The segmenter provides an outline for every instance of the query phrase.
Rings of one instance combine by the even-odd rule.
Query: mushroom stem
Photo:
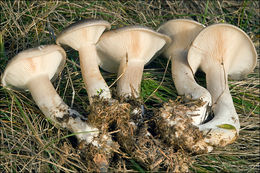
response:
[[[208,129],[209,128],[214,128],[220,125],[220,126],[224,124],[233,125],[236,130],[238,134],[240,126],[239,121],[239,119],[234,106],[231,94],[230,93],[228,88],[224,90],[224,91],[219,98],[215,104],[214,103],[212,107],[214,114],[214,118],[210,121],[204,124],[200,125],[200,129],[204,130],[203,129],[204,127]]]
[[[127,56],[123,58],[122,57],[120,64],[118,72],[118,77],[122,76],[121,77],[118,81],[117,88],[117,93],[121,96],[125,97],[129,97],[133,96],[134,98],[138,98],[140,94],[140,85],[141,83],[144,66],[144,61],[139,59],[128,59]]]
[[[33,98],[40,109],[51,121],[61,126],[63,126],[62,125],[59,120],[62,120],[65,113],[66,115],[68,108],[68,107],[62,100],[58,94],[56,92],[47,75],[41,75],[43,76],[38,76],[30,80],[27,84],[27,86]]]
[[[69,106],[64,103],[62,99],[57,93],[49,79],[48,75],[40,75],[30,80],[27,84],[27,86],[34,100],[40,109],[48,119],[50,119],[53,124],[56,125],[60,126],[64,128],[68,128],[70,130],[75,133],[80,132],[85,132],[89,134],[80,133],[75,135],[81,140],[84,140],[89,143],[92,142],[94,136],[97,136],[98,132],[98,129],[90,126],[85,122],[81,119],[81,115],[76,111],[69,108]]]
[[[111,94],[109,90],[109,88],[101,74],[99,68],[97,60],[97,56],[96,47],[95,45],[89,45],[82,47],[79,49],[80,63],[82,73],[84,81],[87,91],[90,103],[92,103],[93,96],[97,96],[97,95],[104,98],[109,99],[111,98]]]
[[[225,146],[233,142],[238,136],[240,127],[239,118],[236,112],[233,102],[232,97],[230,93],[228,85],[227,76],[225,73],[224,69],[220,64],[214,67],[210,67],[210,70],[207,71],[206,76],[207,83],[207,87],[209,91],[212,95],[213,104],[212,109],[214,113],[214,118],[210,121],[204,124],[199,125],[199,129],[207,133],[209,130],[209,136],[206,140],[207,143],[214,146]]]
[[[171,59],[172,63],[172,77],[176,88],[179,95],[186,95],[184,96],[189,97],[193,100],[201,99],[201,101],[205,102],[203,106],[199,107],[196,111],[191,112],[187,112],[188,116],[189,114],[193,120],[193,124],[195,125],[199,125],[200,124],[204,121],[207,116],[208,112],[207,111],[208,106],[211,106],[211,96],[207,89],[204,88],[197,84],[197,83],[194,78],[192,71],[188,64],[186,57],[187,57],[187,51],[181,52],[186,55],[181,55],[181,53],[178,54],[172,55]],[[198,116],[193,116],[196,114]]]
[[[199,68],[206,73],[207,88],[212,96],[212,110],[214,114],[213,119],[206,123],[199,126],[200,129],[208,135],[206,139],[208,143],[217,146],[224,146],[233,142],[237,138],[240,126],[239,121],[228,86],[228,74],[229,77],[238,79],[240,77],[245,76],[253,70],[256,64],[257,54],[254,46],[251,40],[245,32],[235,26],[227,24],[214,24],[202,30],[193,41],[188,53],[188,62],[191,68],[195,71]]]
[[[203,125],[201,128],[205,126],[205,127],[209,128],[207,127],[215,125],[227,124],[231,125],[235,127],[238,134],[240,128],[239,119],[234,106],[231,94],[230,93],[228,83],[228,78],[227,74],[225,74],[224,66],[220,65],[214,67],[210,67],[210,70],[207,70],[206,78],[207,82],[207,88],[211,94],[212,96],[213,105],[212,108],[215,116],[214,117],[211,121]]]

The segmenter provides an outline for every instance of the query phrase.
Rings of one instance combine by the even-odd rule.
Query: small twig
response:
[[[49,32],[51,39],[53,39],[55,42],[56,39],[56,35],[55,37],[54,31],[50,24],[49,19],[47,16],[47,28]]]
[[[73,66],[74,64],[77,68],[81,68],[80,65],[79,65],[76,63],[68,59],[66,61],[72,64]]]
[[[109,135],[120,132],[122,130],[117,130],[109,132],[108,131],[108,135]]]
[[[157,159],[157,161],[153,164],[150,166],[151,171],[152,170],[162,163],[164,160],[164,158],[159,158],[161,159]]]
[[[70,107],[72,108],[74,103],[75,94],[75,90],[73,85],[73,81],[72,81],[70,73],[71,73],[67,65],[66,64],[67,73],[68,71],[69,80],[71,84],[72,92],[72,98]]]
[[[159,147],[158,149],[169,161],[170,159]]]
[[[128,53],[126,53],[126,65],[123,70],[123,71],[117,78],[109,87],[110,88],[124,75],[127,67],[128,65]]]
[[[150,97],[159,89],[163,82],[165,78],[169,63],[171,59],[171,56],[170,56],[167,62],[166,67],[164,72],[163,77],[160,83],[157,87],[147,98],[144,102],[144,103],[148,100],[149,100]]]
[[[69,84],[69,80],[66,80],[66,83],[64,88],[63,95],[62,99],[64,100],[66,92],[67,92],[68,84]]]

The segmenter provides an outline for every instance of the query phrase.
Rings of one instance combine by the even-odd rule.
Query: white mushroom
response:
[[[89,143],[92,142],[94,136],[98,135],[98,129],[90,126],[82,120],[83,116],[81,116],[78,112],[74,110],[69,108],[69,106],[65,104],[54,88],[50,80],[54,80],[63,68],[66,60],[66,54],[64,50],[59,46],[55,45],[49,45],[45,46],[40,46],[36,48],[25,50],[16,55],[8,64],[3,74],[2,78],[2,82],[3,86],[13,88],[13,89],[28,90],[30,91],[33,98],[40,109],[49,120],[54,124],[68,129],[75,133],[82,132],[82,133],[76,135],[79,140],[84,140]]]
[[[144,65],[148,63],[151,59],[163,46],[171,41],[169,37],[146,27],[140,26],[130,26],[118,29],[105,32],[101,37],[97,45],[97,51],[101,62],[100,67],[109,72],[118,72],[118,77],[121,76],[117,83],[117,92],[119,96],[129,97],[133,96],[135,98],[139,97],[140,93],[140,85],[141,83]]]
[[[61,32],[57,38],[56,43],[59,44],[63,44],[67,45],[71,47],[79,52],[81,70],[84,81],[87,91],[90,103],[92,102],[92,96],[99,96],[107,99],[111,99],[111,94],[107,85],[99,70],[99,66],[100,62],[97,57],[96,50],[96,44],[99,38],[105,29],[110,29],[110,25],[107,21],[99,20],[83,20],[73,24],[69,26]]]
[[[215,145],[224,146],[234,141],[238,135],[240,126],[238,115],[237,115],[229,89],[228,82],[228,74],[231,79],[240,79],[252,71],[256,65],[257,55],[255,48],[252,42],[245,32],[235,26],[227,24],[216,24],[208,27],[199,33],[193,42],[188,53],[188,62],[194,74],[199,68],[206,73],[207,88],[212,96],[212,109],[214,114],[214,118],[208,122],[199,126],[200,130],[203,130],[205,133],[210,132],[207,140],[208,144]]]
[[[210,93],[206,89],[199,85],[197,83],[194,78],[193,73],[190,68],[187,59],[187,54],[191,44],[194,39],[198,34],[204,27],[203,25],[199,23],[192,20],[182,19],[172,20],[168,21],[164,24],[159,27],[158,31],[167,35],[171,37],[172,41],[169,46],[165,48],[163,53],[167,58],[171,58],[172,66],[172,77],[176,88],[179,95],[183,95],[193,100],[197,100],[199,99],[204,102],[203,104],[198,107],[196,111],[188,112],[187,113],[193,120],[193,124],[196,125],[200,124],[204,121],[208,114],[207,110],[208,106],[211,106],[211,97]]]

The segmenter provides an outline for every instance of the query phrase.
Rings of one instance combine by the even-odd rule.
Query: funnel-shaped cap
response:
[[[8,86],[15,89],[27,89],[26,85],[30,79],[35,78],[41,75],[48,75],[50,80],[54,79],[57,75],[63,69],[65,62],[66,58],[66,54],[64,50],[60,46],[56,45],[47,45],[45,46],[41,46],[25,50],[16,55],[9,63],[7,66],[2,78],[2,82],[4,86]]]
[[[206,28],[200,32],[193,42],[190,49],[188,53],[188,62],[194,73],[199,67],[206,73],[211,70],[211,67],[217,65],[223,65],[225,69],[225,73],[229,75],[231,79],[241,79],[244,77],[254,69],[256,65],[257,55],[255,48],[251,40],[244,31],[232,25],[228,24],[215,24]]]
[[[76,50],[78,50],[82,47],[86,45],[92,44],[96,44],[99,38],[104,31],[106,29],[110,29],[110,23],[106,21],[102,20],[83,20],[70,25],[61,32],[57,38],[56,43],[59,44],[64,44],[69,46]]]
[[[121,59],[128,55],[129,60],[132,59],[136,59],[143,60],[144,64],[148,63],[155,54],[158,51],[166,44],[172,40],[168,36],[159,33],[153,30],[146,27],[140,26],[129,26],[125,27],[119,29],[107,31],[101,36],[99,41],[97,45],[97,51],[101,62],[100,66],[105,70],[113,73],[117,72]]]
[[[168,58],[174,55],[183,56],[185,56],[185,60],[186,58],[186,53],[188,50],[193,40],[204,27],[202,24],[192,20],[184,19],[175,19],[166,22],[158,28],[158,32],[168,35],[172,40],[171,44],[168,45],[168,47],[165,47],[164,55]]]

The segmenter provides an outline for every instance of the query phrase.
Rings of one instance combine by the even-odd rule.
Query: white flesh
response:
[[[80,61],[80,63],[82,74],[87,91],[90,103],[92,103],[93,97],[97,95],[104,98],[109,99],[111,98],[111,94],[109,88],[101,74],[99,68],[97,60],[97,57],[96,46],[91,44],[80,48],[78,51],[79,51]]]

